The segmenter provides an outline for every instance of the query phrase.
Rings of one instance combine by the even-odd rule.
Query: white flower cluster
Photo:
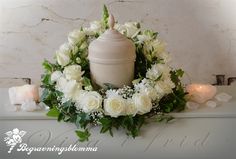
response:
[[[90,24],[90,27],[79,30],[75,30],[69,34],[67,43],[63,44],[56,53],[56,59],[58,64],[65,68],[63,72],[57,71],[53,72],[50,80],[56,83],[56,89],[60,91],[64,94],[64,101],[72,100],[75,104],[78,110],[82,110],[87,113],[98,111],[104,112],[106,115],[110,115],[112,117],[116,117],[124,115],[129,115],[144,114],[150,112],[153,106],[152,103],[160,100],[164,96],[172,92],[172,90],[175,86],[170,77],[170,67],[168,66],[169,56],[165,49],[165,44],[158,39],[156,33],[149,31],[143,31],[139,28],[139,24],[130,22],[123,25],[117,24],[114,26],[118,31],[130,38],[138,45],[143,45],[143,52],[146,58],[151,61],[154,59],[158,59],[162,62],[154,63],[146,73],[146,77],[138,83],[134,84],[132,95],[128,95],[127,98],[118,93],[121,90],[108,90],[105,97],[102,97],[97,91],[88,91],[82,89],[83,83],[83,72],[80,65],[70,64],[72,56],[78,52],[78,50],[82,50],[88,47],[88,41],[85,40],[88,36],[97,34],[99,35],[105,31],[105,29],[101,21],[95,21]]]
[[[83,111],[87,113],[99,110],[101,108],[102,104],[102,97],[100,94],[95,91],[87,91],[82,89],[82,76],[84,72],[81,71],[81,67],[78,65],[71,65],[65,67],[63,72],[57,71],[53,72],[51,76],[51,80],[52,82],[56,82],[56,89],[64,94],[64,97],[63,101],[66,102],[66,101],[71,100],[76,103],[76,105],[78,110],[82,109]]]

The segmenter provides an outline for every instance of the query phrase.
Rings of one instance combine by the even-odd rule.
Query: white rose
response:
[[[123,25],[119,24],[115,24],[114,28],[122,34],[125,34],[126,32],[126,27]]]
[[[147,71],[146,76],[146,77],[150,79],[155,80],[162,75],[162,79],[167,78],[169,78],[170,74],[169,71],[170,73],[170,67],[168,65],[164,64],[156,64],[152,65],[152,67]]]
[[[150,69],[149,68],[146,74],[146,77],[150,79],[155,80],[162,75],[162,71],[161,73],[162,70],[159,69],[159,64],[156,64],[152,65]]]
[[[82,87],[80,83],[79,83],[74,80],[69,80],[71,81],[67,81],[66,85],[64,86],[63,91],[64,94],[66,99],[70,99],[75,100],[77,99],[77,96]]]
[[[165,43],[157,39],[153,41],[150,43],[150,46],[154,48],[154,51],[158,54],[159,54],[165,51],[166,45]]]
[[[88,45],[86,41],[84,42],[80,45],[80,49],[83,50],[87,48],[88,46]]]
[[[54,71],[51,75],[51,81],[54,82],[55,82],[63,75],[62,72],[58,71]]]
[[[71,45],[76,45],[80,43],[85,39],[86,35],[83,31],[79,30],[75,30],[71,32],[70,32],[68,36],[68,40]]]
[[[80,91],[82,87],[81,83],[79,83],[74,80],[68,80],[63,77],[60,77],[57,82],[56,87],[56,89],[62,92],[67,100],[71,99],[76,100],[79,92]]]
[[[94,21],[90,23],[90,30],[94,32],[101,32],[103,30],[103,26],[101,21]]]
[[[127,37],[133,38],[134,37],[140,32],[140,30],[137,26],[137,23],[133,22],[129,22],[124,24],[126,28],[126,33]]]
[[[132,38],[136,36],[140,31],[141,30],[137,27],[137,23],[133,22],[129,22],[127,23],[123,24],[125,25],[115,24],[115,27],[114,28],[120,32],[122,34],[126,34],[126,36]]]
[[[137,108],[132,100],[128,100],[127,99],[126,104],[125,114],[130,115],[131,115],[135,116],[138,110],[137,109]]]
[[[172,93],[172,90],[175,86],[173,82],[169,79],[164,80],[166,81],[158,81],[155,86],[155,88],[159,97],[159,99],[163,97],[165,95]]]
[[[65,68],[63,72],[64,76],[65,74],[66,79],[70,80],[74,80],[78,81],[82,79],[81,78],[83,74],[83,72],[81,70],[81,66],[79,65],[72,65],[65,67]]]
[[[56,89],[62,92],[63,92],[63,90],[67,82],[67,79],[62,76],[57,80],[56,87]]]
[[[106,114],[111,116],[112,117],[117,117],[124,114],[125,110],[125,108],[126,104],[124,99],[122,97],[118,96],[111,96],[113,97],[108,97],[108,98],[104,100],[104,109]]]
[[[150,112],[151,108],[152,110],[152,105],[151,98],[150,98],[145,94],[141,93],[137,93],[133,95],[133,99],[134,103],[137,108],[139,114],[144,114]]]
[[[151,40],[151,37],[147,35],[137,35],[137,38],[140,43],[144,43],[143,42]]]
[[[155,100],[157,97],[157,92],[155,88],[151,87],[148,87],[140,91],[143,93],[144,93],[153,100]]]
[[[167,78],[169,79],[165,79],[164,81],[171,89],[175,88],[175,85],[171,79],[172,78]]]
[[[102,103],[102,98],[100,94],[95,91],[90,91],[92,92],[86,92],[82,94],[84,95],[80,96],[79,102],[78,100],[80,106],[84,112],[88,113],[99,109],[101,107]]]
[[[67,65],[70,61],[71,51],[67,43],[65,44],[63,44],[57,52],[56,50],[56,58],[59,65],[63,66]]]

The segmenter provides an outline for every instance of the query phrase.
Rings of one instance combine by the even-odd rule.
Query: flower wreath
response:
[[[56,62],[52,63],[46,60],[43,63],[45,73],[42,77],[42,81],[43,93],[41,97],[41,101],[51,108],[46,115],[56,117],[61,121],[76,123],[77,128],[76,133],[82,142],[89,139],[90,134],[88,125],[101,125],[101,133],[109,132],[112,136],[112,127],[118,128],[121,127],[125,129],[128,135],[135,136],[139,135],[139,131],[145,120],[153,116],[157,116],[158,121],[165,119],[170,121],[171,117],[164,114],[177,110],[183,110],[186,103],[185,96],[185,92],[179,78],[183,75],[182,69],[176,70],[171,69],[168,63],[170,59],[168,54],[165,49],[165,44],[159,38],[158,33],[150,30],[141,30],[140,24],[135,22],[128,22],[123,25],[119,24],[115,24],[115,29],[133,41],[136,47],[135,78],[132,86],[125,86],[122,88],[115,88],[109,84],[105,84],[104,87],[98,90],[94,90],[90,80],[90,74],[88,57],[88,47],[89,43],[100,36],[108,27],[108,10],[104,5],[103,13],[103,17],[101,21],[95,21],[90,23],[90,27],[82,27],[81,29],[72,31],[68,37],[68,41],[60,47],[55,56]]]

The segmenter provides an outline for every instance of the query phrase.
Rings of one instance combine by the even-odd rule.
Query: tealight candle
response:
[[[209,84],[191,84],[186,87],[187,91],[188,92],[190,96],[190,100],[191,100],[198,103],[203,103],[211,99],[215,96],[217,89],[216,91],[216,87]]]
[[[17,104],[22,104],[26,101],[35,101],[35,102],[39,101],[39,94],[38,87],[35,85],[22,85],[24,86],[14,87],[9,88],[9,93],[10,103],[14,105]]]

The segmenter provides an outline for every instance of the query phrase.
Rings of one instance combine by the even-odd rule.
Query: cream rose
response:
[[[84,112],[88,113],[99,109],[101,107],[102,103],[102,96],[98,93],[95,91],[87,92],[86,90],[80,97],[79,101],[78,101],[80,106]]]
[[[175,86],[175,84],[169,79],[164,80],[166,81],[160,81],[156,82],[155,87],[156,90],[158,94],[159,98],[159,99],[163,97],[163,96],[168,94],[172,92],[172,90]]]
[[[104,100],[104,109],[106,114],[111,116],[112,117],[117,117],[124,114],[125,112],[125,108],[126,104],[124,99],[121,97],[117,95],[117,96],[108,97],[108,98]]]
[[[137,108],[138,112],[138,114],[144,114],[150,112],[151,108],[152,110],[152,105],[151,98],[146,95],[146,94],[141,93],[137,93],[133,95],[133,99],[134,103]]]
[[[65,68],[63,72],[64,76],[65,74],[66,79],[71,80],[73,80],[80,81],[83,74],[83,72],[81,70],[81,66],[79,65],[72,65],[65,67]]]
[[[134,103],[131,99],[130,99],[126,101],[126,105],[125,114],[127,115],[131,115],[135,116],[138,110],[137,109],[137,108]]]

